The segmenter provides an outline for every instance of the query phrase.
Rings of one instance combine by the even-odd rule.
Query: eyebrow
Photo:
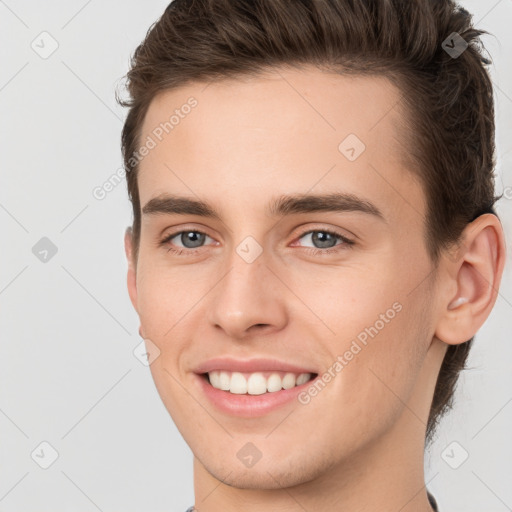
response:
[[[348,193],[332,193],[328,194],[305,194],[283,195],[273,199],[267,204],[266,211],[267,215],[274,217],[296,214],[301,214],[319,212],[361,212],[375,217],[386,223],[386,219],[380,210],[371,202]],[[143,215],[156,215],[160,214],[175,215],[195,215],[221,221],[221,215],[214,207],[204,201],[176,195],[163,194],[149,200],[142,209]]]

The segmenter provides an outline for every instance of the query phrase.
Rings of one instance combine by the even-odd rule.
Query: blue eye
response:
[[[299,237],[299,239],[309,235],[311,241],[315,244],[319,244],[321,247],[314,247],[312,253],[315,254],[326,253],[328,254],[342,250],[352,245],[355,243],[339,233],[328,230],[310,230]],[[341,240],[341,244],[336,244],[336,240]],[[333,241],[335,245],[331,245]]]
[[[304,232],[298,239],[304,238],[309,235],[313,244],[321,245],[319,247],[304,248],[314,255],[323,254],[329,254],[342,251],[347,249],[354,245],[354,242],[337,232],[325,229],[318,229]],[[213,239],[203,232],[196,230],[187,230],[174,233],[167,236],[158,243],[162,246],[168,246],[167,251],[179,255],[189,255],[194,254],[200,250],[207,237],[212,241]],[[176,238],[183,245],[175,247],[175,243],[170,242]],[[335,243],[339,240],[342,243]]]
[[[180,254],[187,252],[194,253],[201,245],[205,240],[205,238],[212,238],[204,233],[196,230],[188,230],[184,231],[181,231],[170,235],[160,242],[163,245],[169,244],[168,250],[175,253]],[[175,249],[170,243],[174,238],[178,238],[178,240],[184,245],[179,249]],[[185,251],[182,249],[189,249],[189,251]]]
[[[303,238],[308,236],[311,241],[315,246],[316,249],[330,249],[338,245],[342,245],[336,243],[337,240],[341,240],[342,244],[348,243],[350,245],[351,241],[337,233],[331,231],[323,230],[312,230],[305,233],[299,238]]]
[[[178,233],[179,240],[185,248],[192,249],[199,247],[204,242],[207,235],[204,233],[197,231],[185,231]]]

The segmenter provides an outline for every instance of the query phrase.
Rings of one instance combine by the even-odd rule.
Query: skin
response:
[[[141,140],[193,95],[199,103],[140,163],[139,188],[142,206],[166,193],[207,201],[222,215],[220,221],[195,215],[143,214],[138,260],[134,262],[131,230],[125,235],[129,296],[140,318],[142,336],[158,346],[161,355],[149,366],[161,399],[194,455],[195,507],[202,512],[246,512],[319,510],[429,512],[423,469],[425,429],[438,371],[448,345],[462,343],[473,336],[488,316],[494,304],[504,264],[504,244],[501,223],[492,215],[483,215],[466,227],[459,255],[443,255],[436,269],[427,255],[424,232],[425,198],[421,184],[404,164],[403,113],[398,109],[399,91],[383,77],[344,77],[307,66],[300,69],[276,68],[257,77],[191,84],[154,97],[143,124]],[[270,357],[326,372],[365,328],[371,326],[398,301],[403,309],[306,405],[294,401],[264,416],[249,419],[228,415],[217,410],[202,393],[192,369],[201,362],[223,354],[242,359]],[[376,205],[386,220],[361,212],[314,212],[272,217],[265,214],[267,201],[282,194],[349,192]],[[162,245],[163,237],[181,231],[201,230],[208,235],[196,253],[191,253],[179,235]],[[337,148],[350,133],[365,143],[367,150],[351,162]],[[263,252],[253,263],[247,263],[235,250],[248,235],[256,239]],[[334,230],[355,242],[350,248],[337,238],[320,246],[307,231]],[[247,442],[253,442],[263,457],[249,469],[236,456]],[[469,301],[453,309],[448,306],[461,295]],[[330,254],[312,254],[335,246],[340,251]],[[168,251],[171,246],[186,251],[179,256]]]

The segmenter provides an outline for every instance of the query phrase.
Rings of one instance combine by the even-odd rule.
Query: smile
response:
[[[288,404],[297,401],[297,395],[308,386],[313,384],[319,374],[313,373],[306,373],[296,374],[289,372],[281,372],[275,371],[247,373],[214,370],[203,374],[196,374],[201,391],[210,403],[214,405],[216,409],[228,415],[246,418],[260,417]]]
[[[290,389],[303,384],[307,382],[313,378],[314,374],[308,373],[303,373],[297,374],[289,372],[280,372],[279,371],[246,373],[225,371],[212,371],[207,373],[209,382],[215,389],[227,391],[233,394],[240,394],[259,395],[269,393],[277,392],[283,389]]]

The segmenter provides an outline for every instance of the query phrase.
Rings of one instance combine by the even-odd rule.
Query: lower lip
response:
[[[318,376],[301,385],[292,388],[274,392],[268,392],[260,395],[236,394],[214,388],[208,381],[206,375],[196,375],[200,382],[200,386],[207,397],[216,407],[225,413],[232,415],[249,418],[261,416],[271,412],[297,399],[297,395],[311,385],[318,377]]]

